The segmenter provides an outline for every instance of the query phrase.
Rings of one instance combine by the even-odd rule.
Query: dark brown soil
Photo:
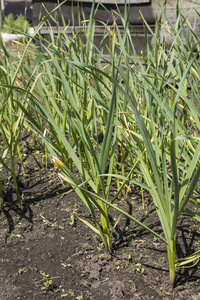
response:
[[[46,170],[44,163],[44,158],[39,148],[35,146],[27,148],[27,143],[23,150],[23,155],[26,168],[26,176],[22,174],[20,165],[16,159],[20,191],[23,196],[23,202],[22,207],[18,207],[12,179],[5,169],[2,175],[5,204],[5,211],[0,213],[0,299],[5,300],[28,299],[73,299],[96,300],[109,299],[113,300],[124,299],[200,299],[200,276],[199,263],[188,269],[177,270],[175,288],[170,287],[169,282],[168,265],[165,245],[137,225],[122,217],[113,236],[114,251],[112,255],[105,252],[100,239],[76,217],[79,216],[86,219],[90,218],[88,212],[75,193],[67,185],[63,185],[57,175],[51,162]],[[161,231],[154,207],[149,199],[145,198],[145,209],[142,208],[142,202],[139,190],[135,188],[132,193],[118,200],[118,204],[156,231],[160,233]],[[181,257],[199,249],[200,234],[199,225],[183,214],[178,226],[177,255]],[[116,213],[111,210],[110,213],[113,218]]]

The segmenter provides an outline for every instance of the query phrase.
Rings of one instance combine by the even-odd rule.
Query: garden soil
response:
[[[33,143],[27,134],[20,143],[25,167],[25,174],[23,174],[20,164],[16,158],[16,167],[20,192],[22,196],[22,205],[18,206],[12,178],[4,169],[2,179],[4,193],[5,209],[0,214],[0,300],[6,300],[33,299],[37,300],[50,299],[84,300],[157,299],[200,299],[200,272],[198,262],[194,262],[193,267],[182,269],[177,269],[175,286],[172,288],[169,283],[168,265],[165,244],[128,219],[121,216],[113,235],[113,250],[111,254],[106,252],[99,237],[78,218],[81,218],[92,222],[89,213],[74,191],[59,179],[57,172],[50,160],[45,167],[45,158],[41,149],[38,145]],[[125,194],[118,197],[116,204],[149,226],[158,233],[162,232],[151,198],[147,195],[142,199],[141,192],[135,185]],[[182,257],[200,249],[200,232],[198,223],[193,221],[184,213],[180,218],[177,233],[177,256]],[[118,216],[115,211],[110,210],[111,223],[115,221]],[[114,184],[111,193],[115,193],[117,189]]]

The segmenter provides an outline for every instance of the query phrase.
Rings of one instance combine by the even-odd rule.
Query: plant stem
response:
[[[12,168],[12,172],[14,184],[15,189],[17,197],[18,204],[20,207],[21,203],[21,198],[19,192],[17,180],[15,169],[14,160],[13,154],[11,151],[10,155]]]
[[[3,197],[2,184],[0,179],[0,207],[3,212],[4,204]]]
[[[168,244],[167,248],[168,258],[169,265],[170,279],[170,283],[173,287],[174,286],[175,278],[175,262],[176,246],[176,239],[174,236],[174,239],[169,241]]]
[[[20,160],[21,165],[23,173],[24,176],[25,174],[25,169],[22,156],[20,149],[19,142],[17,145],[18,156]]]

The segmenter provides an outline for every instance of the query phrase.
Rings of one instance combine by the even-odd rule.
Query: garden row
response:
[[[111,226],[108,209],[112,208],[142,226],[166,244],[169,264],[170,282],[173,286],[175,279],[175,269],[199,259],[199,250],[188,257],[176,261],[176,231],[178,218],[183,211],[195,219],[199,220],[200,134],[200,69],[199,60],[200,46],[191,24],[182,18],[177,7],[177,21],[174,26],[166,16],[156,21],[154,33],[145,21],[147,48],[137,56],[131,37],[132,29],[128,21],[129,17],[128,8],[122,17],[117,11],[113,14],[113,26],[104,25],[105,29],[104,37],[98,48],[93,42],[95,25],[95,9],[93,4],[89,21],[83,23],[81,32],[76,32],[69,36],[66,30],[60,32],[57,26],[58,34],[56,39],[49,25],[49,40],[44,40],[38,33],[43,25],[48,25],[48,18],[56,21],[50,13],[40,22],[32,37],[27,35],[27,39],[21,44],[19,52],[10,51],[1,39],[0,74],[0,134],[4,147],[3,155],[0,159],[0,172],[6,169],[13,178],[19,206],[21,198],[18,188],[15,164],[16,155],[19,157],[24,174],[26,173],[20,148],[20,138],[26,128],[33,136],[38,135],[47,160],[52,158],[58,170],[58,175],[72,186],[91,214],[91,222],[80,219],[101,237],[107,251],[112,252],[112,234],[118,222]],[[148,192],[154,204],[163,230],[162,234],[155,232],[118,206],[118,199],[127,189],[136,187]],[[160,33],[164,28],[172,40],[172,45],[167,46]],[[4,186],[0,182],[0,199],[2,211],[4,209],[3,196]],[[117,15],[124,27],[123,34],[114,21]],[[103,56],[104,46],[109,50],[109,60]],[[154,37],[153,46],[148,43],[148,33]],[[111,187],[115,188],[116,192],[112,200],[110,194]],[[109,44],[105,46],[104,41],[108,36]],[[32,40],[38,40],[35,45]]]

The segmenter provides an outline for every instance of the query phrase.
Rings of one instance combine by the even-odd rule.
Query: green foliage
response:
[[[15,19],[12,13],[10,14],[4,18],[3,25],[3,31],[7,33],[13,34],[20,33],[28,33],[28,28],[29,30],[30,25],[29,21],[25,18],[27,17],[21,14]]]
[[[199,81],[200,68],[198,58],[200,51],[199,41],[191,25],[183,20],[177,9],[177,22],[174,26],[166,16],[171,29],[167,31],[173,43],[167,46],[161,38],[161,20],[157,20],[154,33],[144,19],[144,24],[154,38],[153,46],[147,43],[147,49],[138,56],[131,39],[131,27],[128,22],[128,10],[123,17],[116,11],[124,27],[123,33],[116,24],[111,28],[105,24],[105,34],[99,49],[94,45],[95,9],[93,5],[89,22],[80,25],[83,31],[70,35],[66,29],[63,33],[53,16],[49,15],[42,20],[35,32],[34,36],[50,17],[55,23],[59,33],[56,39],[49,25],[49,40],[40,39],[41,49],[31,48],[31,39],[27,44],[23,54],[17,61],[18,66],[14,69],[8,64],[9,59],[1,64],[1,92],[4,100],[0,109],[1,119],[1,133],[10,156],[14,159],[21,131],[24,125],[32,132],[37,132],[40,136],[46,151],[53,160],[58,170],[58,175],[71,186],[90,212],[91,220],[80,219],[101,238],[108,252],[112,252],[112,234],[118,222],[119,218],[112,225],[109,218],[109,210],[113,209],[129,218],[153,234],[166,244],[169,263],[170,281],[173,286],[175,279],[175,268],[184,266],[199,257],[199,250],[189,257],[176,261],[176,232],[178,219],[183,211],[199,221],[195,208],[199,208],[199,203],[194,197],[195,192],[199,197],[198,187],[200,172],[200,124],[199,101],[200,97]],[[118,198],[126,187],[133,184],[141,189],[141,193],[146,190],[151,197],[163,230],[162,235],[155,232],[119,207]],[[108,61],[103,55],[103,44],[106,35],[108,39],[110,58]],[[29,79],[18,83],[20,72],[24,72]],[[27,53],[32,65],[23,65]],[[133,269],[142,273],[141,264],[136,264]],[[5,153],[0,161],[2,166],[6,168]],[[45,281],[44,290],[51,288],[51,282]],[[5,56],[9,57],[3,43]],[[26,116],[26,120],[21,121],[20,116]],[[190,201],[192,208],[186,207]],[[110,191],[114,188],[114,196]],[[15,170],[9,170],[14,175]],[[72,215],[71,226],[74,221]]]

